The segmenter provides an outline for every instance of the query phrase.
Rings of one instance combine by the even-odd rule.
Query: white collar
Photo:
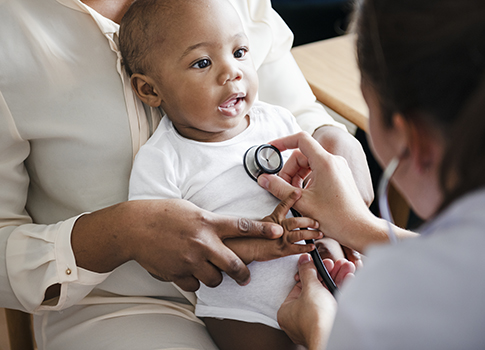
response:
[[[418,231],[423,235],[431,234],[437,231],[442,227],[449,227],[457,221],[462,222],[466,220],[466,218],[478,217],[482,217],[483,213],[483,208],[485,208],[485,187],[481,187],[466,194],[457,199],[434,218],[420,227]]]
[[[57,0],[57,2],[65,6],[78,11],[91,15],[96,22],[101,31],[105,34],[112,34],[117,33],[119,29],[119,25],[113,21],[103,16],[79,0]]]
[[[74,10],[88,14],[92,17],[101,31],[107,39],[111,50],[117,55],[116,68],[121,78],[125,99],[126,106],[130,124],[130,128],[132,136],[133,150],[133,157],[135,156],[142,144],[144,144],[150,135],[150,127],[148,124],[147,117],[142,102],[137,98],[130,85],[130,79],[122,65],[121,55],[118,49],[118,44],[117,36],[119,29],[119,25],[113,21],[103,16],[79,0],[57,0],[58,3]],[[159,123],[160,117],[159,112],[151,108],[151,122],[154,127]]]

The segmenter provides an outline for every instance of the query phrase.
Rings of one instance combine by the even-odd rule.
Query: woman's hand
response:
[[[135,260],[151,274],[164,281],[172,281],[188,292],[199,289],[199,280],[209,286],[216,286],[222,282],[222,270],[242,285],[249,283],[250,273],[247,267],[233,251],[224,245],[223,240],[233,237],[258,237],[262,239],[277,239],[284,233],[280,225],[268,222],[261,222],[224,216],[205,211],[184,200],[141,200],[126,202],[82,216],[78,219],[73,229],[71,239],[78,266],[96,272],[108,272],[130,260]]]
[[[354,264],[356,269],[361,268],[363,265],[361,257],[361,254],[356,251],[341,245],[335,240],[327,237],[324,237],[315,241],[316,247],[322,259],[330,259],[335,262],[341,259],[345,259]]]
[[[309,252],[316,247],[312,244],[296,244],[296,242],[309,239],[319,239],[323,237],[322,233],[316,230],[319,223],[312,219],[303,217],[296,217],[286,218],[287,213],[299,198],[299,194],[293,192],[289,197],[280,202],[271,215],[264,218],[263,221],[268,222],[273,222],[279,224],[283,227],[284,231],[282,236],[274,240],[249,238],[235,238],[227,239],[223,242],[229,247],[247,264],[253,261],[265,261],[295,254],[300,254]],[[299,228],[309,228],[312,230],[301,229]]]
[[[307,254],[301,256],[298,263],[299,267],[299,272],[296,278],[298,282],[292,290],[280,308],[277,315],[279,325],[295,343],[305,345],[309,350],[324,349],[331,331],[334,319],[337,309],[337,304],[334,298],[331,294],[322,284],[316,269],[310,256]],[[343,281],[351,276],[355,270],[355,266],[344,259],[339,260],[334,264],[332,260],[325,258],[324,263],[332,278],[336,282],[337,286],[341,287]]]
[[[381,241],[387,241],[386,228],[376,223],[376,219],[369,210],[354,180],[352,172],[344,158],[330,154],[317,142],[305,132],[296,134],[270,142],[281,151],[298,148],[292,154],[280,172],[278,176],[262,174],[258,179],[258,183],[278,198],[286,198],[293,192],[302,193],[295,207],[302,215],[316,219],[319,223],[319,229],[328,237],[335,239],[343,245],[361,252],[370,242]],[[303,182],[306,178],[305,188],[301,189]]]

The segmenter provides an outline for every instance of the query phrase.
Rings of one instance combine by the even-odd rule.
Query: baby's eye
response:
[[[241,58],[245,56],[248,50],[246,48],[242,48],[237,50],[234,52],[234,57],[237,58]]]
[[[211,61],[208,59],[201,59],[191,66],[194,68],[202,69],[207,67],[211,65]]]

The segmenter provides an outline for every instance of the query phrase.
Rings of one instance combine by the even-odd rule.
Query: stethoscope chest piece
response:
[[[258,176],[264,173],[270,174],[274,174],[278,173],[281,169],[283,164],[283,160],[280,151],[275,147],[271,145],[267,144],[259,145],[253,146],[247,150],[244,156],[244,166],[249,176],[256,181],[257,181]]]

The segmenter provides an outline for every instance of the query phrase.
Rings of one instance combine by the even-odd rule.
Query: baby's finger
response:
[[[307,217],[291,217],[293,218],[284,219],[286,220],[282,221],[282,225],[286,230],[291,231],[300,228],[307,228],[318,229],[319,225],[317,221]]]
[[[285,234],[285,238],[288,243],[293,244],[300,241],[304,240],[317,239],[315,240],[320,239],[323,237],[323,233],[319,231],[315,230],[298,229],[290,231],[289,231]]]
[[[279,203],[273,211],[273,212],[270,216],[277,220],[275,221],[277,222],[281,222],[286,219],[285,218],[287,214],[289,211],[298,200],[301,196],[301,191],[297,190],[296,191],[292,191],[288,196]]]
[[[315,245],[313,244],[291,244],[286,247],[284,251],[285,255],[296,255],[301,254],[308,253],[315,249]]]

